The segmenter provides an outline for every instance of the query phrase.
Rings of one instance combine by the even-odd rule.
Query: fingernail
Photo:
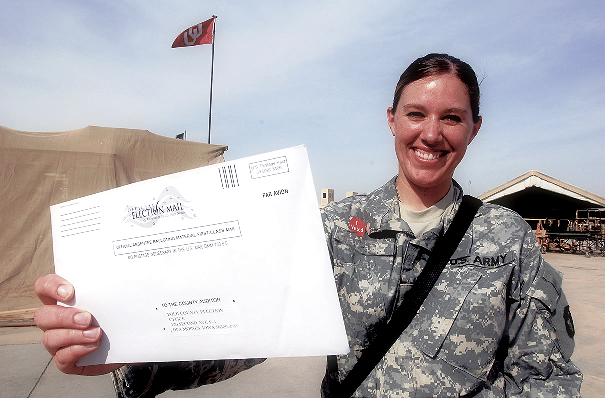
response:
[[[99,337],[100,333],[100,329],[99,327],[95,327],[95,328],[85,330],[82,332],[83,334],[86,338],[95,339]]]
[[[73,291],[72,287],[69,285],[64,285],[66,284],[59,286],[57,289],[57,293],[61,299],[66,300],[70,297]]]
[[[73,319],[76,324],[79,325],[83,326],[87,326],[90,324],[91,320],[91,314],[87,312],[80,312],[76,314],[75,314]]]

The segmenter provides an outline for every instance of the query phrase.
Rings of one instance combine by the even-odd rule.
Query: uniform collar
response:
[[[365,222],[368,235],[370,235],[378,232],[391,231],[399,232],[404,230],[403,221],[399,218],[398,201],[398,197],[396,187],[396,183],[397,175],[381,187],[369,194],[366,202],[359,212],[359,217]]]
[[[389,231],[398,232],[411,231],[405,222],[400,218],[399,209],[399,201],[396,186],[397,175],[381,187],[368,195],[366,203],[359,211],[359,217],[365,222],[368,235]],[[457,211],[462,200],[463,194],[462,189],[458,183],[454,180],[454,205],[451,211],[443,217],[445,230],[449,227],[454,216]]]

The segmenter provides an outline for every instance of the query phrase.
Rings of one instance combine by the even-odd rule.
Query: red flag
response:
[[[204,44],[211,44],[213,40],[213,28],[215,17],[191,27],[184,31],[177,37],[172,45],[172,48],[181,47],[186,47]]]

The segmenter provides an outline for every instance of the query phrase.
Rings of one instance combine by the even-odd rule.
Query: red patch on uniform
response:
[[[353,232],[359,237],[363,236],[366,231],[366,227],[363,221],[356,217],[351,218],[351,219],[349,223],[349,227],[352,232]]]

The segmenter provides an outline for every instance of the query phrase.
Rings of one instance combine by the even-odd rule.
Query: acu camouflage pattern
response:
[[[238,373],[264,361],[264,359],[243,359],[239,360],[216,360],[181,362],[155,363],[132,365],[126,365],[113,372],[112,377],[117,398],[149,398],[154,397],[168,390],[175,390],[190,389],[228,379]]]
[[[569,359],[573,350],[573,334],[560,325],[566,303],[561,287],[561,275],[542,259],[534,234],[522,218],[508,209],[485,203],[479,210],[463,239],[411,324],[355,393],[353,397],[578,397],[582,376],[579,370]],[[423,268],[442,229],[449,227],[462,199],[462,189],[455,183],[455,204],[446,210],[440,226],[416,238],[400,216],[395,178],[371,194],[354,196],[328,206],[323,211],[324,225],[351,352],[328,362],[328,370],[322,386],[322,397],[331,397],[331,384],[343,380],[365,348],[372,342]],[[356,216],[366,224],[367,233],[359,237],[349,230],[349,220]]]

